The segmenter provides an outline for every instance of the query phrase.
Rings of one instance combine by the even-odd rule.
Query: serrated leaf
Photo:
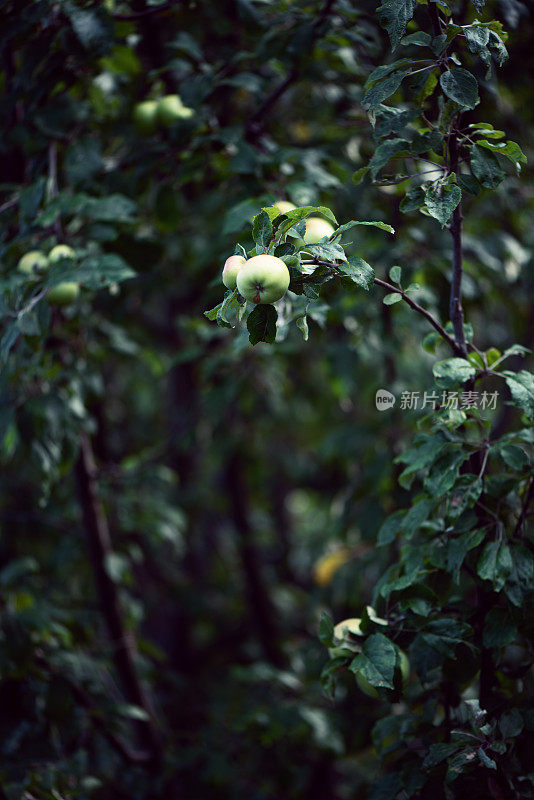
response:
[[[534,420],[534,374],[524,370],[515,373],[510,371],[503,372],[507,384],[511,392],[514,403],[530,420]]]
[[[379,632],[368,637],[363,644],[362,651],[351,663],[349,667],[350,671],[362,674],[372,686],[393,689],[394,685],[393,681],[396,663],[397,653],[395,646],[387,637]]]
[[[353,282],[364,289],[368,291],[374,282],[375,273],[372,267],[362,259],[355,256],[350,256],[347,263],[338,265],[339,271]]]
[[[322,612],[319,625],[318,633],[318,637],[322,644],[328,647],[334,647],[334,625],[332,619],[326,612]]]
[[[468,360],[461,358],[451,358],[438,362],[433,367],[433,373],[439,386],[443,388],[451,388],[455,385],[463,383],[475,376],[476,370]]]
[[[361,102],[363,107],[367,107],[371,112],[387,99],[393,95],[400,85],[405,77],[409,74],[410,70],[404,69],[392,73],[382,80],[376,83],[367,90],[364,95]]]
[[[416,4],[416,0],[386,0],[377,9],[377,13],[379,17],[380,23],[387,31],[390,37],[392,50],[395,50],[400,43],[406,29],[408,22],[412,19]]]
[[[469,109],[474,109],[479,101],[478,92],[478,83],[473,74],[462,68],[456,68],[443,73],[440,77],[440,83],[443,90],[447,97],[462,106]]]
[[[407,140],[399,138],[393,138],[385,141],[376,148],[375,152],[368,165],[371,174],[372,180],[375,180],[380,170],[395,156],[403,152],[409,154],[410,147]]]
[[[250,314],[247,320],[247,328],[249,332],[249,340],[252,345],[262,342],[273,343],[276,337],[276,323],[278,316],[277,312],[274,306],[270,304],[258,304]]]
[[[424,770],[431,770],[461,748],[461,744],[453,743],[438,742],[430,745],[428,752],[425,757],[422,766]]]
[[[273,228],[271,220],[268,213],[263,208],[260,213],[254,217],[252,231],[253,239],[256,245],[267,251],[268,248],[273,236]]]
[[[439,221],[442,227],[448,222],[455,209],[461,201],[461,189],[456,185],[445,186],[441,184],[439,185],[432,185],[425,191],[425,205],[430,215]]]
[[[339,260],[346,261],[347,259],[343,248],[340,244],[326,240],[326,241],[308,245],[307,243],[302,249],[305,253],[310,253],[318,258],[327,260],[328,261],[334,261]]]
[[[397,534],[400,532],[402,520],[406,512],[403,510],[396,511],[387,518],[381,526],[378,532],[377,539],[377,545],[380,546],[386,545],[395,540]]]
[[[345,223],[339,227],[336,231],[336,235],[340,234],[354,227],[359,225],[364,226],[373,226],[393,234],[395,233],[395,229],[390,225],[381,221],[360,221],[352,220],[346,223]]]
[[[482,139],[477,141],[477,145],[485,148],[498,155],[504,156],[519,166],[522,163],[526,163],[527,159],[525,155],[518,144],[512,141],[500,142],[494,142]]]
[[[477,563],[477,574],[484,580],[492,581],[495,591],[501,591],[512,572],[514,566],[510,549],[506,543],[497,541],[487,543]]]
[[[494,189],[499,185],[506,176],[504,171],[502,170],[493,154],[482,148],[477,145],[471,147],[470,156],[470,167],[473,174],[480,183],[487,188]]]

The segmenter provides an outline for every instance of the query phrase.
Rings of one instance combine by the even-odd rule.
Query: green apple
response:
[[[236,288],[236,282],[238,273],[242,267],[246,263],[246,259],[242,256],[238,255],[231,255],[225,262],[222,274],[222,282],[228,289],[232,290]]]
[[[319,217],[310,217],[306,219],[306,227],[304,237],[304,239],[297,237],[293,238],[292,242],[297,250],[304,248],[306,244],[316,244],[325,236],[330,237],[335,230],[331,223]]]
[[[47,298],[50,303],[57,306],[65,306],[71,304],[78,296],[80,291],[78,283],[74,282],[61,282],[51,289],[47,294]]]
[[[187,119],[193,116],[193,110],[183,105],[182,101],[178,95],[167,95],[160,99],[157,104],[157,118],[160,124],[167,127],[183,119]]]
[[[361,618],[348,618],[336,624],[334,628],[334,636],[338,639],[344,639],[347,634],[358,635],[362,635],[361,624]]]
[[[67,259],[71,260],[75,259],[76,255],[74,250],[70,246],[63,244],[59,244],[54,247],[48,254],[48,260],[49,264],[54,264],[62,260]]]
[[[289,211],[294,210],[296,207],[292,202],[280,200],[273,204],[278,210],[280,214],[285,214]]]
[[[153,100],[148,100],[139,103],[134,107],[133,116],[134,123],[139,133],[148,136],[152,135],[157,131],[158,115],[158,102]]]
[[[18,263],[17,267],[20,271],[30,275],[35,275],[39,272],[48,269],[48,260],[45,254],[39,250],[33,250],[22,256]]]
[[[306,229],[304,239],[305,244],[316,244],[325,236],[329,238],[334,232],[334,227],[330,222],[319,217],[312,217],[307,217],[306,224]]]
[[[268,304],[276,301],[283,297],[289,287],[290,279],[289,271],[285,263],[279,258],[270,255],[262,254],[248,259],[239,271],[237,277],[237,287],[241,295],[246,299],[258,304]]]

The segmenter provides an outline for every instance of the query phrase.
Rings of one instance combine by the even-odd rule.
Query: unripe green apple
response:
[[[45,271],[48,267],[48,260],[45,254],[39,250],[33,250],[25,254],[19,261],[17,266],[19,270],[27,274],[32,274],[36,275],[39,271]]]
[[[334,636],[338,639],[343,639],[347,634],[360,635],[362,634],[361,625],[361,618],[348,618],[336,624],[334,628]]]
[[[182,101],[178,95],[167,95],[160,99],[157,104],[157,118],[160,123],[166,127],[171,125],[180,120],[190,118],[194,113],[192,109],[183,105]]]
[[[74,250],[70,246],[63,244],[59,244],[54,247],[48,254],[48,260],[49,264],[53,264],[58,262],[64,259],[75,259],[76,255]]]
[[[268,304],[276,301],[283,297],[287,290],[290,282],[290,275],[286,264],[279,258],[270,255],[262,254],[247,260],[238,273],[237,278],[237,287],[241,295],[246,299],[258,304]]]
[[[334,636],[336,640],[346,640],[350,635],[357,636],[362,635],[360,618],[348,618],[336,624],[334,628]],[[341,646],[337,646],[334,648],[329,648],[328,651],[330,658],[334,658],[343,653],[343,643]]]
[[[318,217],[309,217],[306,221],[306,229],[304,237],[304,242],[307,244],[316,244],[325,236],[330,237],[335,230],[332,224],[328,221]]]
[[[157,101],[152,100],[148,100],[139,103],[134,107],[133,116],[135,126],[140,134],[148,136],[152,135],[157,131],[158,113],[158,105]]]
[[[78,283],[74,282],[61,282],[51,289],[47,294],[47,298],[50,303],[57,306],[65,306],[71,304],[78,296],[80,291]]]
[[[273,204],[278,210],[280,214],[284,214],[296,208],[294,204],[288,201],[280,200]]]
[[[228,289],[232,290],[236,288],[236,281],[238,273],[242,267],[246,263],[246,259],[242,256],[238,255],[234,255],[226,259],[222,274],[222,282]]]

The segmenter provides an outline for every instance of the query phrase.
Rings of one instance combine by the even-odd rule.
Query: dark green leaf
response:
[[[457,68],[443,72],[440,78],[440,83],[445,94],[452,100],[462,106],[469,109],[473,109],[479,101],[478,94],[478,84],[476,78],[468,71],[462,68]]]
[[[434,364],[433,369],[434,376],[438,385],[443,388],[451,388],[465,382],[473,377],[476,373],[476,369],[466,359],[453,357]]]
[[[368,637],[363,644],[362,652],[351,663],[349,669],[355,673],[361,673],[369,682],[373,686],[391,689],[395,688],[393,683],[397,654],[395,646],[382,633],[376,633]]]
[[[392,73],[382,80],[376,83],[366,91],[361,101],[362,105],[372,111],[387,99],[393,95],[400,85],[402,81],[409,73],[409,69],[403,69]]]
[[[470,157],[470,166],[474,176],[484,186],[491,189],[495,189],[502,181],[505,177],[505,173],[500,167],[496,159],[493,155],[477,145],[475,145],[471,148]]]
[[[412,19],[416,4],[416,0],[385,0],[377,9],[380,23],[387,31],[390,37],[392,50],[395,50],[400,43],[406,29],[408,22]]]
[[[442,184],[436,184],[429,186],[425,193],[425,204],[430,215],[439,221],[442,227],[448,222],[454,210],[461,201],[462,196],[460,186],[454,185],[446,186]]]
[[[257,252],[259,255],[260,251],[258,248],[263,248],[264,251],[267,251],[273,236],[273,227],[269,216],[265,210],[262,210],[254,219],[253,223],[252,234],[254,241],[257,246]]]
[[[249,340],[252,345],[262,342],[274,343],[276,335],[276,323],[278,316],[277,312],[274,306],[269,304],[258,304],[250,314],[247,320],[247,328],[249,332]]]
[[[485,619],[483,635],[483,643],[485,647],[492,648],[492,647],[499,648],[515,642],[518,633],[517,629],[507,609],[495,607],[488,612]]]
[[[524,370],[516,373],[509,371],[503,372],[508,386],[511,392],[514,403],[530,420],[534,420],[534,374]]]
[[[485,547],[478,561],[477,568],[477,573],[481,579],[492,581],[495,591],[501,591],[512,572],[514,566],[510,549],[506,543],[499,541],[488,542]]]
[[[367,290],[374,284],[375,272],[371,266],[361,258],[354,256],[348,257],[348,262],[338,265],[338,269],[348,278],[359,286]]]

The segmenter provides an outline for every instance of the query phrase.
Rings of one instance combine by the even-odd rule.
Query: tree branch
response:
[[[125,692],[130,701],[144,710],[151,718],[146,721],[140,721],[137,725],[141,741],[150,752],[152,760],[156,760],[160,751],[160,738],[154,723],[151,705],[138,676],[135,663],[135,644],[132,636],[125,629],[116,586],[108,574],[106,567],[107,560],[112,551],[110,535],[107,521],[102,504],[99,498],[95,475],[96,467],[91,443],[87,435],[82,433],[78,461],[76,465],[76,474],[80,501],[93,564],[93,568],[101,607],[113,644],[113,654],[116,668],[123,684]]]
[[[521,511],[519,518],[513,532],[512,537],[517,536],[521,530],[522,527],[525,520],[531,503],[534,498],[534,478],[532,478],[530,484],[528,491],[526,494]]]
[[[461,355],[465,357],[467,353],[464,326],[464,315],[462,303],[463,254],[462,249],[462,225],[463,217],[461,203],[454,209],[450,230],[453,241],[453,258],[452,267],[453,271],[450,294],[449,313],[453,326],[456,342]],[[459,163],[458,144],[456,134],[451,134],[449,141],[450,162],[449,167],[449,174],[454,172],[457,176]]]
[[[245,128],[245,140],[256,139],[261,133],[263,125],[263,121],[266,115],[291,85],[299,77],[301,69],[301,64],[297,63],[291,70],[285,79],[267,97],[263,103],[251,117],[248,122]],[[321,33],[321,28],[326,22],[331,13],[336,0],[326,0],[321,12],[312,27],[311,40],[310,42],[309,53],[313,51],[315,44]]]
[[[432,314],[421,306],[415,301],[402,289],[379,278],[375,278],[374,283],[388,290],[388,292],[398,293],[409,306],[423,316],[436,330],[440,335],[450,346],[456,354],[465,357],[467,350],[461,350],[454,338],[449,334]],[[315,258],[309,261],[303,261],[302,264],[314,264],[328,267],[338,271],[338,265]]]

